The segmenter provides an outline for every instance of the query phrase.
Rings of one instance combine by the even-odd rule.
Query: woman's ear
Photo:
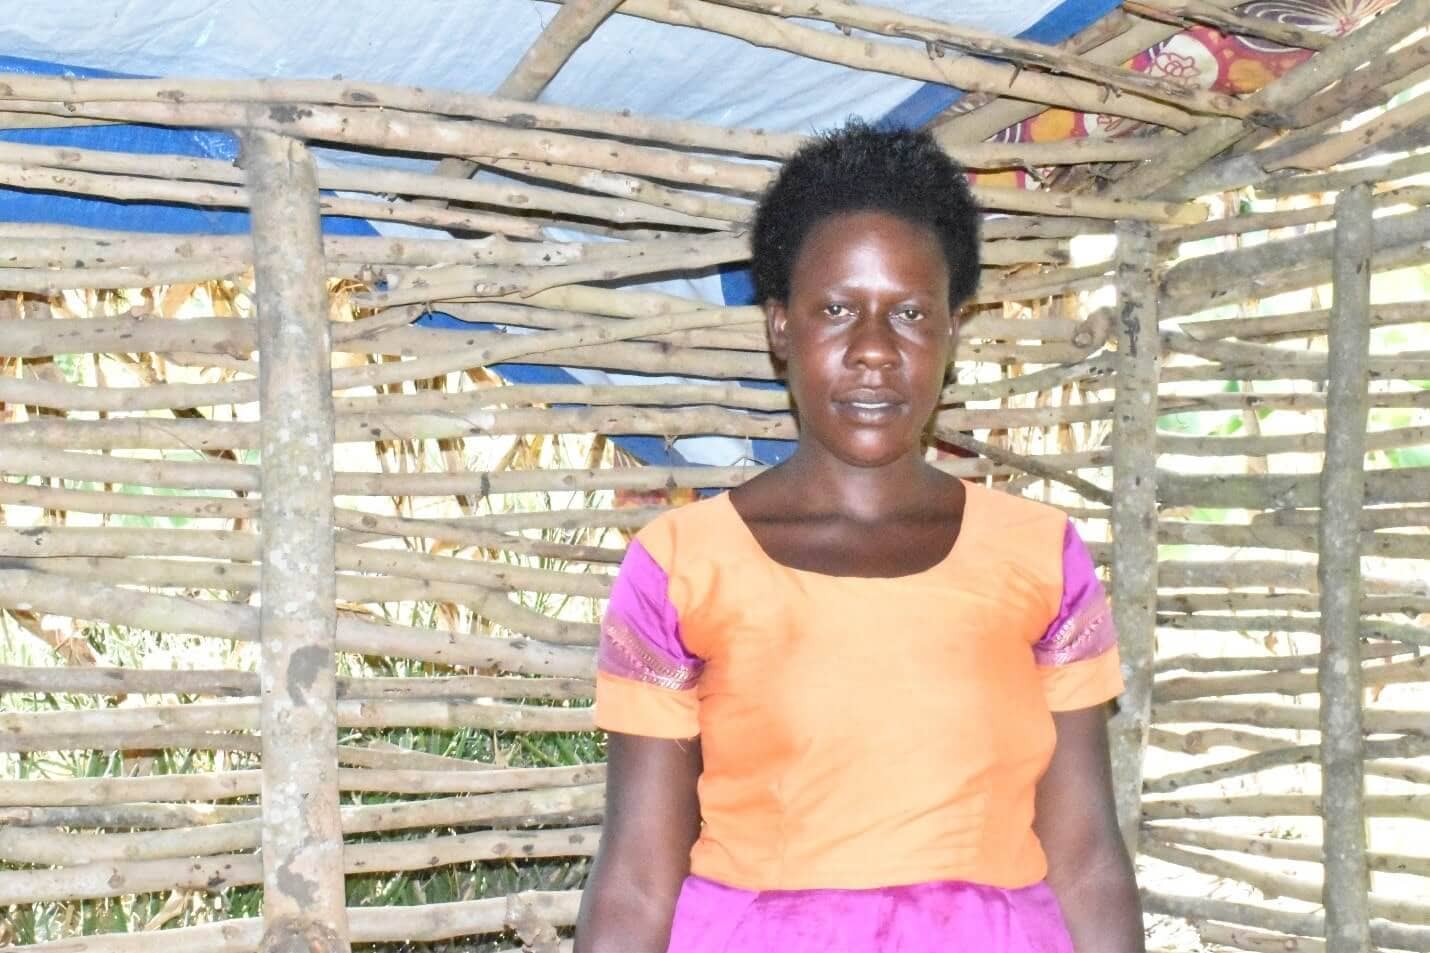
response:
[[[768,299],[764,304],[768,340],[771,354],[780,362],[787,362],[789,349],[788,314],[786,303],[775,299]]]

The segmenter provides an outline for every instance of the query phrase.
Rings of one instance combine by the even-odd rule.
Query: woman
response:
[[[667,513],[636,536],[615,584],[598,651],[597,723],[610,733],[607,823],[578,924],[576,953],[934,953],[1127,953],[1144,950],[1137,892],[1113,812],[1105,723],[1107,704],[1121,689],[1115,632],[1087,551],[1059,510],[956,480],[926,462],[923,439],[955,349],[958,309],[974,292],[979,268],[977,215],[960,170],[924,133],[884,133],[856,124],[816,141],[791,158],[758,207],[752,243],[757,292],[765,307],[771,352],[783,366],[799,422],[800,444],[789,460],[730,492]]]

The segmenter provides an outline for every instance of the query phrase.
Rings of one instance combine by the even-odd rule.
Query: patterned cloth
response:
[[[1060,510],[970,484],[961,531],[948,556],[923,572],[891,578],[840,577],[786,567],[767,556],[725,494],[667,513],[637,534],[613,588],[598,656],[596,724],[610,731],[666,738],[700,737],[705,767],[698,787],[703,826],[676,916],[674,952],[976,949],[1060,953],[1069,949],[1055,902],[1043,885],[1047,862],[1032,830],[1034,793],[1056,743],[1051,712],[1101,705],[1122,690],[1115,630],[1088,552]],[[965,946],[939,926],[955,914],[973,933]],[[695,925],[712,917],[723,925],[717,932]],[[856,938],[883,936],[872,948]]]

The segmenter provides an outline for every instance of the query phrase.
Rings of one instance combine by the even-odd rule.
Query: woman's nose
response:
[[[893,330],[887,321],[880,316],[866,312],[852,325],[849,346],[846,352],[846,363],[852,366],[875,367],[885,367],[897,362],[898,352]]]

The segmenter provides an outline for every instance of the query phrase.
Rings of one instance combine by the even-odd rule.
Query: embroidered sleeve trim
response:
[[[608,673],[670,690],[681,691],[694,687],[698,679],[702,666],[676,663],[652,647],[620,618],[609,613],[602,624],[602,636],[598,657],[598,667]]]
[[[1033,647],[1038,665],[1053,666],[1086,660],[1101,655],[1116,645],[1117,637],[1110,606],[1104,596],[1087,601],[1076,609],[1051,633]]]

